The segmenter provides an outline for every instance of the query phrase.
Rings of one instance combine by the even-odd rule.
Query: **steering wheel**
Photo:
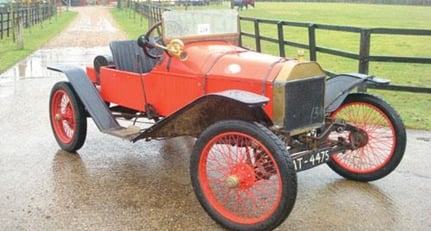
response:
[[[165,45],[163,41],[162,28],[162,22],[160,21],[152,26],[148,31],[147,33],[138,37],[137,41],[138,45],[142,48],[144,53],[149,57],[153,59],[160,59],[163,55],[164,49],[159,46],[160,44],[162,47]]]

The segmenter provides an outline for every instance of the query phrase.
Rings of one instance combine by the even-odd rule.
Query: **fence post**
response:
[[[11,29],[10,17],[11,13],[9,11],[7,14],[7,26],[6,24],[7,28],[7,37],[11,36],[10,35],[10,27]]]
[[[315,31],[316,25],[314,24],[309,24],[308,28],[309,40],[309,49],[310,61],[317,61],[316,41]]]
[[[239,47],[243,47],[242,42],[241,22],[241,18],[239,16],[238,18],[238,30],[239,34],[238,45]]]
[[[279,55],[282,57],[286,57],[285,53],[284,44],[284,36],[283,27],[283,23],[284,22],[280,21],[277,23],[278,39],[279,51]]]
[[[0,40],[4,39],[3,38],[3,25],[4,21],[3,20],[3,15],[5,14],[1,13],[0,14]]]
[[[143,22],[145,15],[146,17],[146,13],[145,9],[146,9],[144,4],[140,5],[140,10],[141,14],[140,12],[141,16],[141,25],[142,27],[144,20]]]
[[[257,52],[261,52],[260,33],[259,24],[259,23],[257,19],[254,19],[254,24],[255,36],[256,50]]]
[[[15,16],[18,12],[15,11],[14,4],[11,4],[11,14],[10,18],[12,37],[12,41],[15,42],[16,42],[15,31]]]
[[[359,59],[358,72],[364,74],[368,74],[369,68],[369,63],[370,45],[371,31],[368,29],[362,29],[361,32],[360,42]],[[358,91],[361,92],[365,92],[367,91],[365,82],[358,87]]]
[[[18,16],[16,19],[17,31],[16,29],[17,39],[17,45],[19,49],[23,49],[24,48],[23,27],[23,21],[21,16]]]
[[[151,26],[152,24],[153,26],[153,14],[152,7],[150,6],[148,6],[148,30]]]
[[[28,16],[26,12],[27,10],[28,9],[24,8],[20,10],[20,13],[23,21],[24,27],[28,27],[29,22],[28,21]],[[19,17],[19,14],[18,15]]]

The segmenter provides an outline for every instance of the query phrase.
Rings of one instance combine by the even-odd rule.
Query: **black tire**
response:
[[[351,124],[364,130],[367,134],[368,141],[366,145],[355,150],[333,155],[328,163],[329,167],[342,176],[348,179],[359,181],[371,181],[383,178],[394,170],[400,162],[404,154],[406,145],[406,133],[404,125],[400,117],[392,107],[382,99],[372,95],[363,93],[349,94],[340,107],[331,114],[331,117],[345,119],[347,123]],[[333,134],[336,136],[343,136],[348,139],[348,131],[343,134]]]
[[[191,158],[190,168],[191,180],[195,193],[200,203],[208,214],[220,225],[231,230],[269,230],[278,226],[288,217],[295,203],[297,191],[297,178],[293,163],[284,144],[271,131],[259,124],[240,121],[229,120],[215,123],[206,129],[197,140]]]
[[[87,113],[81,101],[73,89],[69,82],[62,81],[55,84],[51,90],[50,99],[50,119],[52,131],[57,142],[62,149],[68,152],[74,152],[81,148],[85,142],[87,130]]]

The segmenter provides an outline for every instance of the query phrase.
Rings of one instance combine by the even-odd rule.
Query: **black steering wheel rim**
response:
[[[153,59],[160,59],[163,55],[163,53],[164,49],[160,48],[154,45],[158,44],[164,46],[164,44],[162,38],[162,34],[161,29],[162,25],[162,21],[160,21],[156,23],[147,31],[148,32],[144,35],[139,36],[138,41],[138,45],[142,48],[144,53],[149,57]],[[158,38],[154,39],[156,37],[152,36],[152,35],[155,30],[156,32],[156,29],[158,34]],[[154,49],[159,49],[156,53],[161,53],[157,55],[156,54],[152,54],[156,52],[152,52],[150,51]]]

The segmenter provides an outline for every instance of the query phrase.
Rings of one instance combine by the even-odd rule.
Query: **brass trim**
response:
[[[299,62],[295,60],[292,60],[285,63],[277,76],[276,80],[277,82],[284,81],[288,81],[307,78],[325,76],[325,74],[323,70],[318,63],[314,62]]]
[[[310,61],[308,62],[300,62],[297,60],[289,60],[283,64],[283,66],[274,81],[273,86],[273,121],[275,125],[284,126],[284,119],[286,110],[285,106],[285,86],[287,82],[310,78],[322,77],[326,76],[323,70],[318,63]]]

